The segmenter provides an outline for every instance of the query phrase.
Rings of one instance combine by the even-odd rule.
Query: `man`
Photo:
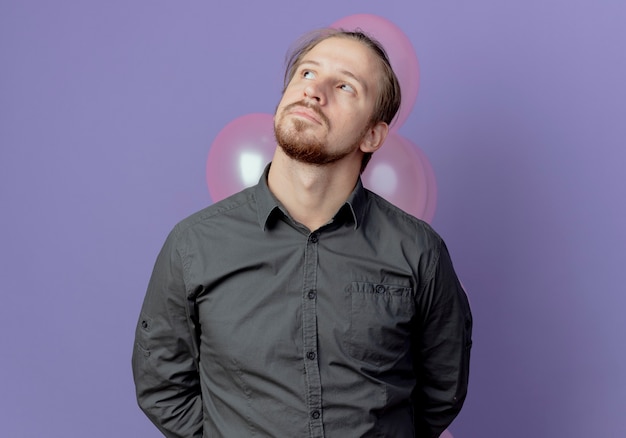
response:
[[[472,321],[467,299],[455,274],[444,242],[430,227],[363,188],[359,176],[369,157],[382,145],[401,100],[398,82],[380,45],[360,32],[324,31],[314,35],[295,51],[288,64],[284,93],[275,113],[276,153],[258,184],[199,212],[179,223],[168,237],[154,267],[137,328],[133,365],[139,406],[167,437],[438,437],[460,410],[466,395]]]

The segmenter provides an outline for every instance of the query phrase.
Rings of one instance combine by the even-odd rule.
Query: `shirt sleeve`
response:
[[[196,344],[195,333],[190,316],[180,251],[176,248],[174,231],[168,238],[158,257],[150,280],[137,325],[132,360],[132,366],[138,404],[147,416],[167,438],[202,437],[202,403],[199,376],[196,359]]]
[[[472,329],[472,317],[467,297],[454,271],[450,257],[445,245],[440,239],[438,247],[433,252],[418,299],[421,313],[415,321],[414,334],[414,364],[417,384],[413,394],[414,417],[416,436],[432,438],[439,437],[460,411],[467,393]]]

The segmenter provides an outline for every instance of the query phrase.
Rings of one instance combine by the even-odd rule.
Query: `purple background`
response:
[[[465,408],[451,428],[455,438],[626,437],[626,281],[626,178],[623,173],[626,162],[626,6],[620,0],[435,1],[323,0],[311,3],[287,1],[55,1],[3,0],[0,4],[0,280],[0,435],[10,437],[159,437],[136,406],[130,368],[134,327],[153,262],[168,231],[178,220],[210,203],[205,177],[205,163],[211,141],[228,122],[251,112],[272,112],[279,98],[283,59],[287,47],[300,33],[357,13],[373,13],[391,20],[405,32],[416,49],[421,69],[421,88],[414,110],[399,132],[426,151],[438,179],[439,204],[433,225],[445,237],[474,308],[475,329],[471,385]]]

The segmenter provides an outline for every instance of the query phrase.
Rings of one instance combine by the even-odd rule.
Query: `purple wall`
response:
[[[302,32],[360,12],[380,15],[399,25],[414,45],[420,62],[421,85],[417,103],[400,133],[420,146],[431,160],[438,182],[438,209],[433,223],[447,241],[472,303],[476,321],[471,386],[465,409],[451,428],[454,438],[626,437],[626,316],[626,230],[626,79],[626,5],[615,0],[443,1],[318,1],[308,10],[303,2],[113,1],[105,2],[4,0],[0,5],[0,279],[0,435],[12,437],[159,437],[136,406],[130,368],[134,326],[154,259],[168,231],[179,219],[211,202],[205,182],[205,163],[211,141],[228,122],[251,112],[272,112],[279,98],[283,57],[289,43]]]

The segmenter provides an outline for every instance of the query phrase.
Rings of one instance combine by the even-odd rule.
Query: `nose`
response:
[[[316,83],[311,83],[306,86],[304,90],[304,95],[305,97],[316,101],[319,105],[324,105],[326,102],[326,98],[324,90],[323,85],[318,82],[314,82]]]

